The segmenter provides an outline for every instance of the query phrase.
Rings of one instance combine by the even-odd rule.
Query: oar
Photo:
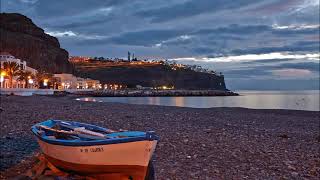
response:
[[[103,134],[99,133],[84,129],[84,127],[80,128],[73,128],[72,131],[59,130],[47,127],[48,126],[39,125],[38,127],[42,129],[52,131],[58,133],[66,134],[67,135],[73,135],[77,136],[81,138],[96,139],[105,139],[110,138]]]
[[[68,128],[73,130],[75,128],[79,128],[79,127],[71,125],[70,123],[62,121],[58,122],[57,124],[63,127]],[[116,132],[116,131],[109,129],[101,130],[103,129],[98,129],[96,130],[101,132],[108,133],[112,133]]]

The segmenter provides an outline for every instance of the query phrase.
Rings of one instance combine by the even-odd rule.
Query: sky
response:
[[[67,49],[70,55],[117,57],[126,57],[128,51],[133,52],[135,56],[142,59],[151,58],[164,58],[184,64],[196,64],[224,74],[228,88],[234,90],[244,89],[249,90],[302,90],[319,89],[319,0],[180,0],[28,0],[1,0],[1,12],[15,12],[23,14],[32,19],[35,24],[44,29],[46,33],[58,38],[62,48]]]

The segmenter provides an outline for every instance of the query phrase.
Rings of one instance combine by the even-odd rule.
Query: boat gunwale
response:
[[[53,121],[61,121],[59,120],[49,120],[51,119],[44,121],[36,124],[32,126],[31,130],[36,137],[40,140],[45,142],[49,144],[65,146],[86,146],[107,145],[114,144],[127,143],[141,141],[158,141],[159,137],[155,134],[152,132],[144,132],[146,136],[129,137],[123,138],[119,138],[100,140],[80,141],[75,141],[56,139],[49,139],[42,136],[37,132],[39,131],[37,128],[38,125],[42,125],[44,122]],[[98,128],[99,129],[103,128],[101,127],[90,124],[82,123],[74,121],[71,121],[80,124]],[[62,121],[65,122],[72,122],[70,121]]]

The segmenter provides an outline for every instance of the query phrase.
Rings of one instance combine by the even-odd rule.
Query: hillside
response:
[[[140,85],[144,87],[174,86],[177,89],[215,89],[224,90],[226,89],[224,81],[224,77],[212,74],[206,73],[196,72],[192,70],[188,69],[182,68],[173,69],[169,66],[157,63],[134,64],[126,63],[117,63],[98,61],[90,61],[92,62],[79,63],[75,63],[76,72],[78,76],[87,77],[100,80],[102,83],[113,84],[122,84],[127,85],[133,87],[137,85]]]
[[[14,13],[0,13],[0,52],[8,52],[16,57],[26,61],[28,66],[40,70],[53,73],[72,72],[72,65],[68,61],[68,52],[60,47],[59,41],[55,38],[45,33],[44,30],[36,26],[32,21],[32,20],[20,14]]]

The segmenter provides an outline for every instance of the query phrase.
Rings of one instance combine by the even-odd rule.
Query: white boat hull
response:
[[[156,140],[150,141],[147,140],[141,141],[130,142],[113,144],[102,145],[84,146],[67,146],[50,144],[41,140],[38,140],[40,147],[42,151],[49,161],[55,166],[65,170],[74,171],[82,174],[113,173],[127,173],[128,175],[132,175],[129,173],[138,173],[138,171],[143,171],[142,174],[145,174],[150,160],[155,149],[157,142]]]

